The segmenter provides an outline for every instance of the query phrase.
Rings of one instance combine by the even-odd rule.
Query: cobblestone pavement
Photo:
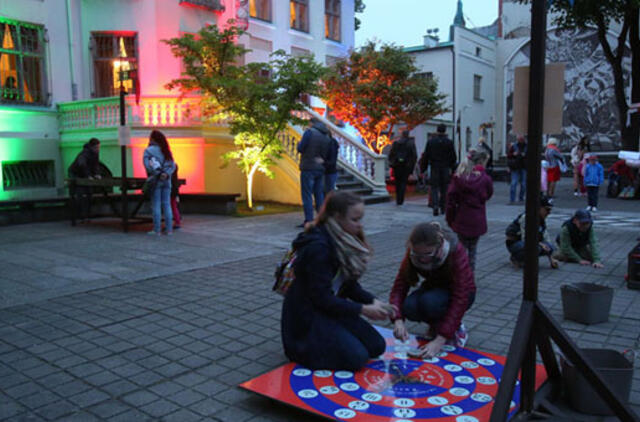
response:
[[[0,404],[0,420],[17,421],[255,421],[296,421],[317,419],[236,388],[238,384],[285,363],[280,341],[280,297],[270,292],[274,266],[296,233],[297,214],[249,218],[186,216],[184,229],[170,238],[145,236],[145,228],[124,235],[108,220],[73,228],[65,223],[32,224],[0,228]],[[554,271],[541,259],[539,298],[580,346],[637,350],[640,331],[640,292],[626,289],[623,279],[627,264],[627,254],[638,237],[638,201],[603,200],[596,221],[605,267],[602,271],[567,263]],[[489,233],[480,239],[477,262],[478,299],[464,318],[470,333],[469,347],[501,354],[506,354],[521,301],[522,272],[510,266],[503,236],[505,226],[523,207],[507,206],[507,185],[500,183],[488,208]],[[365,227],[376,256],[362,280],[364,286],[386,299],[409,231],[416,222],[433,219],[425,206],[425,197],[411,197],[403,208],[389,203],[366,207]],[[578,281],[596,282],[616,289],[608,323],[589,326],[562,320],[560,284]],[[576,207],[586,205],[570,196],[566,186],[548,223],[553,234]],[[640,410],[640,375],[635,373],[631,401],[636,411]],[[616,420],[573,414],[574,420]],[[419,334],[425,329],[412,324],[412,331]]]

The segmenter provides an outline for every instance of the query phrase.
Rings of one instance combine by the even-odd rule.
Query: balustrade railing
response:
[[[376,154],[358,140],[353,137],[335,125],[329,120],[310,109],[295,114],[299,117],[305,119],[315,118],[323,122],[340,145],[339,152],[339,161],[345,166],[350,168],[366,182],[372,187],[376,189],[384,189],[386,185],[385,182],[385,156]],[[293,141],[289,138],[296,132],[289,131],[282,135],[280,139],[285,143],[285,148],[292,157],[297,160],[298,154],[294,144],[292,151],[289,145]],[[299,134],[295,142],[299,140],[300,136]]]
[[[199,126],[203,124],[199,103],[200,99],[196,97],[187,97],[180,100],[176,97],[170,96],[141,97],[138,105],[132,95],[125,98],[126,116],[126,125],[131,126],[135,125],[144,126]],[[60,103],[58,107],[61,131],[69,131],[83,129],[116,127],[120,125],[120,116],[119,97],[104,98],[84,101],[78,101],[67,103]]]

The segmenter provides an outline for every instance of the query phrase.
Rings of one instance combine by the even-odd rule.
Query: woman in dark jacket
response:
[[[476,288],[465,248],[450,233],[445,233],[437,222],[419,224],[412,230],[407,245],[407,251],[396,276],[389,300],[398,310],[392,318],[394,322],[394,336],[401,340],[409,340],[409,334],[404,323],[404,317],[412,321],[425,322],[431,325],[426,337],[431,341],[420,348],[423,357],[432,357],[438,354],[445,343],[463,347],[466,343],[468,336],[462,321],[463,316],[475,299]],[[422,284],[409,295],[409,290],[418,285],[419,277],[423,278]]]
[[[448,224],[457,235],[459,240],[467,250],[471,269],[475,272],[475,260],[477,245],[479,237],[487,232],[486,203],[491,197],[493,193],[493,184],[491,178],[485,173],[485,166],[489,158],[486,152],[471,150],[468,155],[466,160],[460,164],[449,186],[447,195],[446,218]]]
[[[363,367],[369,359],[381,355],[386,347],[384,338],[362,316],[381,321],[389,317],[390,308],[363,289],[357,281],[364,271],[371,255],[370,248],[364,238],[361,222],[364,212],[364,205],[360,196],[340,190],[329,194],[315,222],[299,235],[293,243],[297,256],[294,266],[295,280],[287,292],[283,304],[281,325],[284,350],[288,358],[310,369],[357,370]]]

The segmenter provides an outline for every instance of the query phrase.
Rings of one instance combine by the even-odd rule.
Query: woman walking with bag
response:
[[[318,216],[292,243],[297,256],[294,266],[295,280],[287,291],[282,310],[281,328],[284,351],[288,358],[310,369],[350,370],[355,371],[363,367],[368,360],[384,353],[386,347],[385,340],[363,316],[376,320],[385,320],[390,316],[391,306],[383,303],[361,287],[358,280],[364,272],[371,257],[371,250],[364,237],[361,220],[364,214],[364,202],[358,195],[344,191],[336,191],[328,195]]]
[[[150,184],[150,193],[153,221],[153,230],[147,233],[151,235],[159,235],[161,232],[161,223],[162,211],[164,212],[165,224],[165,230],[168,236],[173,233],[172,220],[173,219],[170,200],[171,188],[171,176],[176,168],[171,151],[164,133],[154,129],[150,134],[148,146],[145,150],[143,156],[143,163],[147,173],[147,183]]]
[[[485,166],[489,158],[487,152],[471,150],[466,159],[459,165],[449,186],[447,195],[446,218],[448,224],[457,235],[459,240],[467,250],[471,269],[475,272],[475,261],[477,245],[480,236],[487,232],[486,203],[491,197],[493,193],[493,186],[492,179],[485,173]]]

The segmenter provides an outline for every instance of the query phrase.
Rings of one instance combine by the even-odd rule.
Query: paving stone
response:
[[[65,416],[64,420],[66,420],[66,416],[67,416],[77,411],[78,407],[64,400],[62,400],[40,407],[34,412],[46,420],[55,420],[61,418]],[[0,418],[2,418],[1,414]]]
[[[119,397],[127,394],[140,388],[135,384],[127,380],[120,380],[107,385],[101,386],[101,389],[109,394],[114,397]]]
[[[159,419],[163,419],[167,415],[176,412],[180,407],[180,406],[170,401],[164,399],[160,399],[148,404],[141,407],[140,410],[150,415],[154,418]]]
[[[130,410],[130,407],[118,401],[114,400],[110,400],[88,408],[88,411],[103,419],[107,419],[111,417],[125,412],[126,411]]]
[[[127,395],[122,398],[122,400],[131,405],[138,408],[146,404],[148,404],[158,399],[158,396],[150,392],[142,390],[144,391],[138,391]]]
[[[67,398],[69,401],[78,406],[84,408],[91,406],[104,401],[110,397],[108,395],[100,391],[93,389]]]

